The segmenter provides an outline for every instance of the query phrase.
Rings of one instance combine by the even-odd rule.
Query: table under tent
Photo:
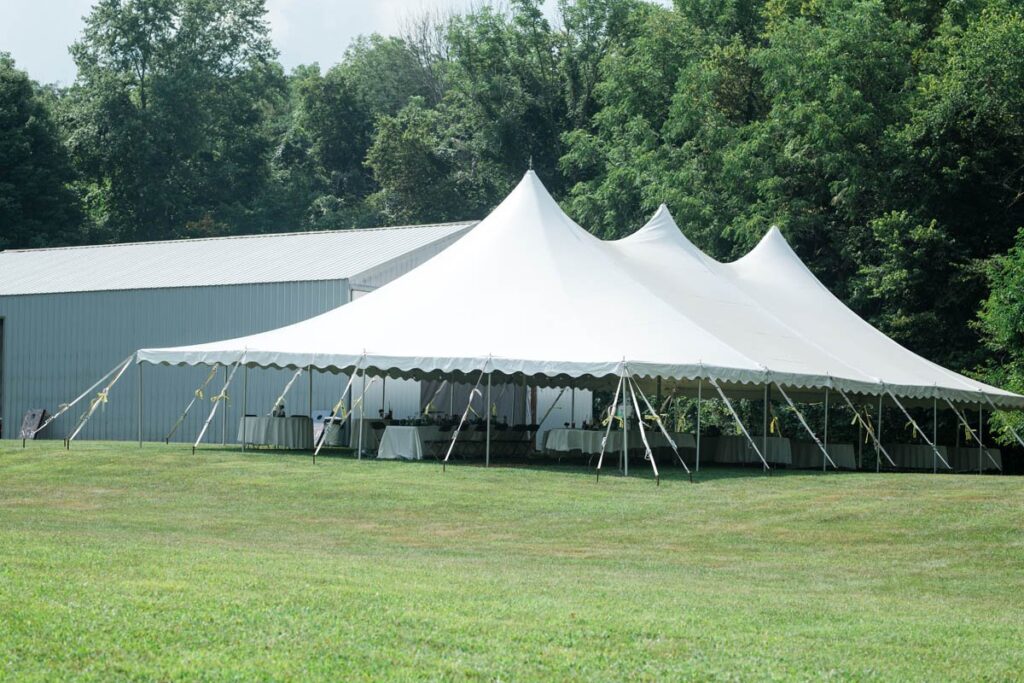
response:
[[[322,372],[337,385],[338,400],[317,438],[302,436],[301,447],[320,451],[333,425],[354,420],[360,458],[371,442],[381,457],[479,458],[482,462],[539,446],[554,456],[579,455],[598,468],[611,461],[626,475],[632,460],[657,475],[662,457],[688,471],[709,463],[753,463],[767,471],[777,467],[862,468],[866,455],[875,468],[947,470],[1000,468],[999,453],[985,445],[984,411],[1024,409],[1024,398],[947,370],[901,347],[848,309],[813,276],[774,227],[748,255],[732,263],[718,263],[688,241],[663,206],[644,228],[619,241],[602,241],[570,220],[530,170],[508,197],[462,239],[416,269],[351,303],[302,322],[250,336],[190,346],[139,350],[82,396],[101,386],[103,396],[132,363],[228,367],[228,385],[242,368],[291,368],[296,374]],[[596,392],[611,398],[587,427],[574,423],[549,431],[541,445],[529,439],[538,411],[527,420],[522,404],[535,388]],[[413,418],[384,425],[371,439],[366,432],[376,426],[360,407],[369,385],[398,379],[421,381],[428,409]],[[937,415],[947,410],[968,434],[962,448],[938,444]],[[713,400],[732,420],[735,433],[708,433],[702,426],[702,406]],[[842,412],[857,423],[858,443],[829,441],[829,416]],[[664,414],[669,399],[689,398],[697,413],[687,431]],[[887,441],[882,433],[884,411],[894,412],[912,428],[913,440]],[[796,417],[797,431],[783,437],[768,428],[775,404]],[[737,399],[761,407],[759,420],[737,408]],[[449,388],[448,410],[430,411]],[[807,420],[808,403],[824,418]],[[512,386],[511,407],[498,407]],[[218,409],[214,399],[207,424]]]

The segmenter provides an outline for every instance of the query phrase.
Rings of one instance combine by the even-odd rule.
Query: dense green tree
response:
[[[71,244],[79,242],[81,217],[76,196],[68,189],[74,175],[66,151],[61,142],[45,97],[24,71],[18,70],[9,55],[0,52],[0,248],[28,248]]]
[[[270,43],[263,0],[100,0],[85,20],[83,37],[71,47],[79,75],[68,97],[69,144],[82,171],[95,184],[90,207],[98,231],[97,240],[160,239],[189,234],[218,234],[260,228],[259,199],[268,179],[268,159],[273,146],[266,114],[284,99],[284,78]]]

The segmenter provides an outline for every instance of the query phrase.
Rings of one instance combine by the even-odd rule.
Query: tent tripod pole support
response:
[[[645,449],[645,458],[651,462],[652,469],[656,482],[656,486],[660,486],[660,477],[652,450],[647,439],[643,423],[642,414],[637,400],[633,382],[631,377],[627,377],[627,386],[632,400],[632,404],[638,416],[638,424],[641,439]]]
[[[221,394],[212,398],[213,405],[209,414],[197,438],[192,447],[193,454],[201,441],[214,418],[220,403],[227,400],[227,390],[239,366],[244,360],[245,355],[244,352],[234,364],[229,374],[227,374]]]
[[[620,376],[610,408],[609,415],[604,437],[602,438],[601,447],[596,469],[596,481],[599,481],[600,472],[602,467],[608,439],[610,434],[612,425],[614,420],[615,412],[618,401],[619,394],[623,386],[623,377]]]
[[[826,471],[826,463],[830,463],[834,469],[838,469],[836,464],[829,455],[826,448],[818,438],[807,422],[804,416],[799,410],[781,385],[775,384],[784,399],[797,416],[801,424],[810,436],[823,455],[823,471]]]
[[[884,455],[893,467],[895,467],[895,463],[884,448],[870,425],[864,421],[859,412],[845,392],[837,388],[837,391],[854,414],[860,428],[864,429],[875,445],[876,449],[876,454],[879,452]],[[876,456],[876,471],[878,471],[879,460]],[[861,466],[863,456],[861,443]]]
[[[328,427],[335,424],[334,419],[340,409],[344,412],[344,416],[339,426],[339,430],[344,425],[353,411],[344,411],[344,406],[346,398],[359,369],[365,357],[365,355],[355,366],[352,373],[349,377],[339,399],[333,407],[330,414],[330,424],[325,424],[321,433],[321,437],[314,450],[313,455],[313,464],[316,464],[316,458],[326,440]]]
[[[764,454],[762,453],[744,425],[732,403],[725,394],[718,382],[713,378],[709,378],[709,381],[716,390],[721,398],[743,434],[751,445],[755,452],[762,461],[764,470],[771,475],[771,468],[768,464]]]
[[[480,393],[479,387],[486,370],[486,364],[485,368],[480,371],[476,382],[468,397],[467,405],[461,416],[459,423],[453,433],[451,442],[445,457],[442,462],[442,471],[445,472],[447,463],[454,450],[459,435],[471,409],[473,398]]]
[[[46,419],[37,429],[33,430],[31,434],[28,438],[33,438],[58,418],[73,407],[115,373],[126,363],[130,361],[134,356],[134,354],[119,362],[92,385],[83,392],[71,402],[60,407],[58,411]],[[64,441],[65,447],[67,444],[67,440],[65,437]],[[23,438],[23,448],[25,440]]]
[[[674,452],[679,462],[687,473],[692,483],[692,473],[679,452],[678,447],[674,440],[663,423],[660,416],[654,409],[648,398],[643,392],[633,377],[630,377],[631,385],[630,391],[634,398],[634,403],[636,403],[635,399],[636,393],[639,393],[649,411],[654,417],[656,423],[665,438]],[[642,427],[643,420],[641,418],[641,432],[645,445],[650,450],[646,438],[643,434]],[[636,407],[638,414],[641,412],[638,406]],[[651,457],[653,465],[653,452]]]
[[[76,428],[66,441],[66,446],[69,451],[70,444],[80,432],[87,422],[95,412],[99,405],[106,402],[109,392],[128,368],[131,363],[131,357],[129,357],[110,381],[97,397],[93,399],[88,410],[80,420]]]
[[[907,410],[891,391],[887,391],[896,405],[911,423],[913,427],[925,442],[932,448],[934,456],[940,459],[947,469],[953,469],[939,451],[936,444],[929,439]]]
[[[959,421],[964,427],[967,434],[980,446],[982,441],[970,425],[964,413],[961,413],[949,399],[944,399],[947,404],[953,411]],[[985,448],[985,452],[988,456],[991,462],[1002,472],[1001,466],[997,463],[992,455]],[[957,429],[957,443],[959,446],[959,429]]]
[[[169,444],[169,439],[175,434],[177,430],[183,422],[198,399],[202,398],[202,391],[216,375],[217,367],[215,364],[204,381],[194,393],[192,398],[186,407],[183,413],[178,419],[165,437],[165,444]]]

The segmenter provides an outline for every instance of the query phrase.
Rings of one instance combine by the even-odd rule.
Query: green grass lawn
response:
[[[544,679],[1019,679],[1024,673],[1024,478],[913,474],[781,473],[769,478],[751,470],[702,472],[694,485],[669,474],[658,488],[648,476],[595,478],[579,469],[449,467],[446,474],[435,464],[320,459],[314,467],[308,456],[204,448],[192,457],[187,446],[76,443],[69,454],[57,443],[0,444],[0,678],[23,680],[82,679]]]

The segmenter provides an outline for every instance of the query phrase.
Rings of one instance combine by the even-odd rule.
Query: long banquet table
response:
[[[577,451],[587,455],[600,454],[601,442],[605,434],[605,430],[592,430],[557,428],[548,431],[545,436],[544,450],[549,453],[565,453]],[[656,427],[654,430],[646,430],[646,436],[652,449],[671,449],[669,442]],[[621,452],[623,431],[610,431],[605,453]],[[695,440],[693,434],[683,433],[672,433],[671,435],[678,448],[695,448]],[[629,435],[630,451],[642,451],[644,447],[640,432],[630,430]]]
[[[821,451],[815,443],[802,441],[792,441],[790,445],[792,458],[791,467],[798,468],[808,468],[821,469],[823,457]],[[829,443],[827,447],[829,455],[838,468],[855,470],[857,467],[855,450],[853,444]]]
[[[273,417],[269,416],[246,416],[240,418],[237,441],[246,445],[262,445],[291,450],[309,450],[313,448],[313,422],[308,416]]]

